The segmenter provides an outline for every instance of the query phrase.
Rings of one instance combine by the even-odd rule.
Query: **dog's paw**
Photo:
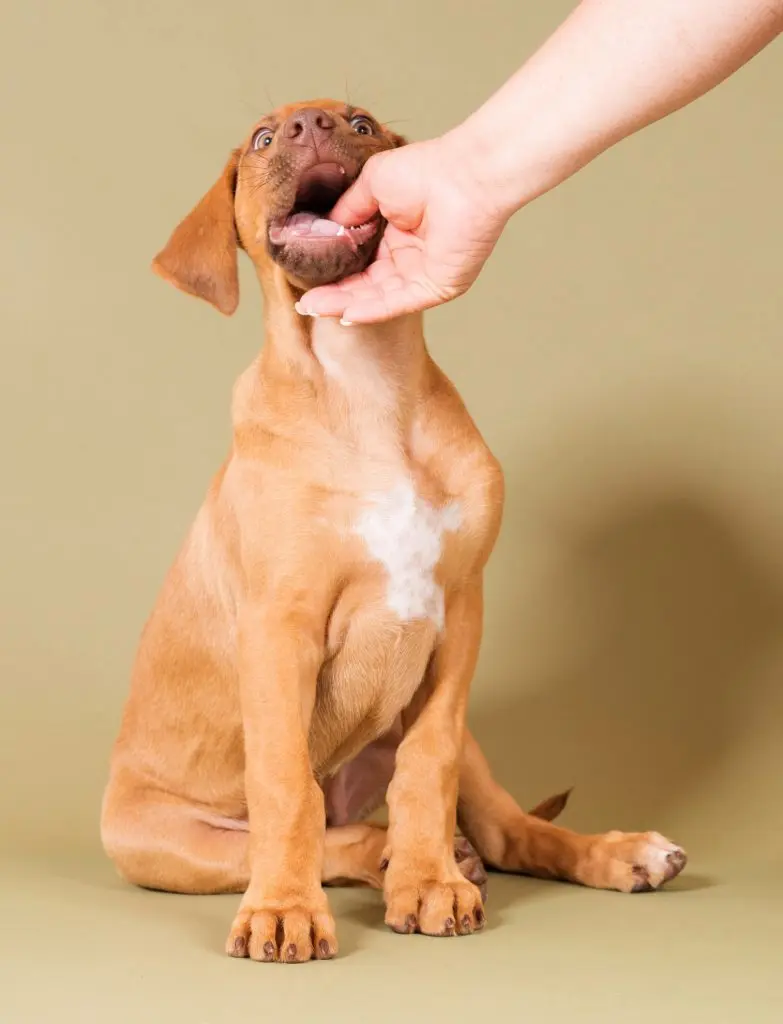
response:
[[[247,957],[260,962],[300,963],[315,959],[332,959],[338,950],[334,921],[325,899],[302,900],[295,903],[276,904],[271,900],[254,901],[246,897],[235,918],[226,943],[226,952],[232,957]]]
[[[487,872],[481,859],[471,843],[463,836],[456,836],[454,844],[454,853],[457,864],[463,876],[479,889],[483,904],[487,902],[487,889],[488,877]]]
[[[657,890],[679,874],[687,863],[687,856],[684,851],[657,832],[635,833],[610,832],[592,838],[580,866],[580,881],[591,887],[616,890],[631,893]]]
[[[406,934],[417,932],[427,935],[445,937],[470,934],[483,928],[486,920],[481,894],[477,886],[464,878],[440,881],[436,879],[423,880],[417,884],[387,884],[385,891],[386,911],[385,922],[395,932]]]

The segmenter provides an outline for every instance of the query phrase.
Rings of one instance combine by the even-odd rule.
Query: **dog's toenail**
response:
[[[320,953],[322,957],[327,958],[331,955],[329,944],[325,938],[321,938],[318,945]]]
[[[389,857],[384,857],[380,863],[380,868],[381,872],[385,872],[388,868],[389,864]]]
[[[275,950],[275,946],[271,941],[267,941],[264,945],[263,949],[264,955],[267,960],[270,960],[274,958]]]
[[[479,907],[475,912],[476,922],[480,925],[484,923],[485,917],[484,911]]]
[[[461,923],[464,929],[469,929],[471,926],[471,924],[469,916],[467,914],[463,916]]]
[[[247,946],[246,939],[240,936],[234,939],[233,954],[231,955],[238,957],[244,957],[246,954]]]
[[[632,868],[632,872],[636,880],[631,891],[635,893],[642,892],[647,892],[652,890],[652,886],[650,882],[648,871],[641,865],[636,865]]]
[[[415,931],[417,924],[417,920],[415,914],[409,914],[406,918],[405,923],[406,931],[410,933]]]
[[[681,872],[687,862],[687,855],[680,849],[676,849],[667,855],[667,866],[665,880],[668,881],[673,878]]]
[[[292,943],[288,945],[286,953],[288,961],[295,960],[297,955],[297,948],[296,944]]]

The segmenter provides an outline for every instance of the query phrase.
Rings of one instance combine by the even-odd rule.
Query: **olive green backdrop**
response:
[[[577,787],[563,822],[585,830],[658,828],[689,849],[688,873],[663,894],[630,897],[520,879],[492,878],[488,932],[451,943],[385,933],[378,895],[355,890],[335,894],[343,956],[334,963],[287,969],[230,961],[220,951],[236,898],[183,898],[139,892],[120,884],[100,853],[96,825],[106,765],[139,632],[160,581],[229,442],[230,386],[261,343],[258,295],[246,266],[242,307],[230,321],[151,276],[148,262],[173,226],[217,176],[226,154],[265,108],[294,99],[347,94],[414,139],[436,134],[466,115],[512,72],[569,10],[569,2],[254,3],[202,0],[4,4],[0,62],[3,89],[0,266],[2,273],[2,666],[0,830],[4,847],[0,1011],[3,1022],[178,1021],[207,1024],[279,1013],[328,1021],[467,1020],[478,1014],[539,1021],[779,1021],[783,1015],[779,968],[783,939],[783,335],[781,312],[783,237],[783,51],[778,43],[708,98],[621,146],[516,217],[471,295],[428,316],[430,348],[458,386],[508,475],[508,512],[489,574],[485,644],[474,691],[472,721],[502,779],[528,805],[568,785]]]

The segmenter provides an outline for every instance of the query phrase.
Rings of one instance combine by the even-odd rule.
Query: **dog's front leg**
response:
[[[227,953],[236,956],[250,956],[253,960],[295,963],[333,957],[337,951],[334,924],[321,883],[325,827],[324,797],[312,773],[308,747],[308,733],[322,657],[323,629],[301,615],[287,615],[267,608],[248,607],[240,613],[239,652],[240,686],[246,757],[245,782],[250,835],[249,852],[250,881],[227,940]]]
[[[403,718],[406,732],[397,752],[395,772],[388,790],[389,823],[385,881],[386,923],[396,931],[443,935],[467,934],[483,926],[485,917],[479,889],[462,875],[454,856],[459,763],[462,746],[467,699],[479,649],[482,624],[482,582],[478,578],[447,600],[445,629],[421,689]]]

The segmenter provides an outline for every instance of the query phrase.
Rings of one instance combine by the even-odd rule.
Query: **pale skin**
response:
[[[783,32],[783,0],[584,0],[526,63],[479,110],[445,136],[374,156],[329,216],[348,227],[364,223],[379,212],[388,223],[375,261],[362,273],[305,293],[296,308],[311,315],[337,317],[348,323],[370,323],[429,308],[459,297],[474,283],[511,216],[535,198],[551,190],[618,142],[698,99],[742,67]]]

